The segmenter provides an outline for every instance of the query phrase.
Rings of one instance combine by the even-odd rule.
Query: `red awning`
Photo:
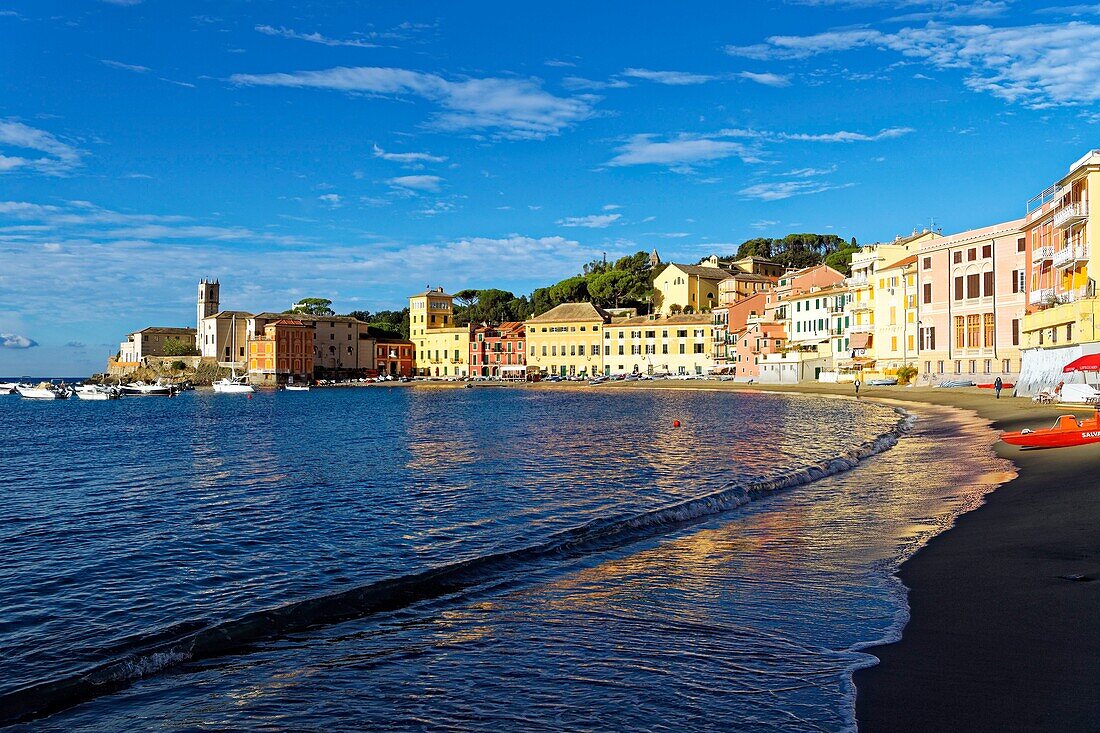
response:
[[[1080,371],[1085,372],[1095,372],[1100,371],[1100,353],[1082,356],[1076,359],[1065,366],[1062,371],[1068,373]]]
[[[851,333],[850,340],[850,348],[855,349],[865,349],[871,347],[872,337],[872,333],[861,332]]]

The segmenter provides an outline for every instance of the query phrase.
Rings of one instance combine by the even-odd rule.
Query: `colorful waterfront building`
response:
[[[472,329],[470,340],[470,352],[469,363],[471,376],[477,376],[513,380],[524,380],[526,376],[526,343],[525,326],[523,322],[505,322],[498,325],[483,325]]]
[[[292,318],[300,321],[313,331],[313,363],[316,377],[325,378],[362,377],[375,372],[375,345],[369,324],[349,316],[308,316],[295,313]],[[249,339],[262,338],[267,324],[289,318],[285,313],[263,312],[247,318],[247,335]]]
[[[1090,205],[1090,192],[1100,192],[1100,149],[1093,149],[1073,163],[1066,175],[1029,201],[1023,226],[1028,254],[1027,275],[1028,300],[1022,326],[1023,367],[1020,377],[1020,391],[1026,394],[1050,387],[1065,379],[1060,368],[1082,355],[1100,352],[1100,331],[1097,327],[1100,309],[1096,291],[1096,273],[1100,271],[1100,253],[1092,245],[1100,241],[1100,216]]]
[[[604,372],[603,343],[603,328],[612,318],[606,310],[587,302],[562,303],[540,315],[527,320],[524,324],[528,349],[526,361],[528,372],[545,376],[593,376]]]
[[[164,327],[148,327],[129,334],[126,340],[121,342],[117,364],[135,368],[144,363],[148,357],[178,356],[184,354],[196,354],[196,330],[192,328]]]
[[[454,323],[454,296],[445,293],[442,286],[409,297],[410,319],[410,340],[414,343],[415,357],[415,371],[417,376],[434,377],[454,377],[463,378],[469,376],[470,330],[469,326],[457,327]]]
[[[731,275],[718,283],[718,306],[728,306],[740,300],[771,289],[777,284],[779,278],[785,274],[786,270],[783,266],[768,259],[750,256],[730,263]]]
[[[720,372],[732,376],[738,381],[756,381],[760,379],[759,364],[764,355],[781,352],[785,346],[787,337],[784,322],[775,318],[772,304],[776,297],[772,290],[757,293],[734,303],[715,310],[715,357]]]
[[[654,308],[659,315],[666,316],[681,312],[692,314],[711,311],[718,303],[719,283],[731,276],[731,267],[721,267],[717,257],[713,255],[698,265],[668,263],[654,277]]]
[[[917,344],[918,316],[917,256],[908,253],[899,260],[882,263],[873,275],[875,296],[873,301],[872,322],[874,326],[874,344],[875,372],[880,376],[894,376],[899,368],[914,365],[918,358]]]
[[[1016,381],[1021,367],[1021,327],[1027,300],[1027,257],[1023,218],[920,242],[917,248],[917,346],[920,358],[914,364],[933,384],[941,379],[964,375],[991,381],[999,375],[1005,382]]]
[[[785,340],[781,349],[772,349],[758,360],[759,378],[762,383],[792,383],[822,379],[823,374],[833,372],[833,337],[843,338],[844,309],[849,292],[844,285],[844,275],[831,267],[821,264],[786,274],[780,279],[775,291],[775,300],[771,305],[773,319],[782,323]]]
[[[314,328],[300,320],[284,318],[266,323],[262,334],[255,336],[248,341],[248,369],[250,382],[256,386],[277,386],[291,382],[308,383],[314,378]]]
[[[628,374],[703,375],[711,372],[716,363],[714,356],[714,317],[709,314],[681,314],[666,316],[638,316],[613,319],[603,329],[603,373],[607,375]]]
[[[374,340],[375,348],[375,368],[380,375],[386,375],[396,377],[413,377],[415,366],[415,347],[412,341],[388,336],[376,336]]]
[[[925,229],[904,237],[898,235],[890,242],[878,242],[861,247],[853,256],[850,267],[851,275],[844,281],[852,294],[845,309],[848,320],[847,335],[851,357],[838,363],[838,373],[841,379],[854,379],[857,375],[868,376],[882,376],[876,372],[876,330],[875,326],[877,273],[882,267],[899,262],[912,253],[921,244],[938,238],[940,233]]]

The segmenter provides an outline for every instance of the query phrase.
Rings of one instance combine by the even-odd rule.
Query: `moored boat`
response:
[[[101,385],[89,385],[80,385],[74,388],[74,392],[78,399],[90,401],[102,401],[120,398],[120,392],[118,388]]]
[[[1068,447],[1100,442],[1100,410],[1092,416],[1079,421],[1075,415],[1061,415],[1052,427],[1006,432],[1000,438],[1006,443],[1027,448],[1047,448]]]
[[[289,383],[284,387],[288,391],[309,391],[311,387],[307,384],[297,384]]]
[[[67,388],[41,381],[38,385],[20,384],[16,386],[16,391],[21,397],[29,399],[45,400],[66,399],[69,395]]]
[[[245,377],[240,377],[234,376],[229,378],[225,378],[217,380],[212,383],[213,390],[217,393],[252,393],[254,389]]]
[[[19,384],[15,382],[0,382],[0,395],[16,394],[16,388]]]
[[[157,396],[170,397],[174,395],[175,391],[172,385],[168,384],[157,383],[149,384],[142,381],[138,381],[133,383],[121,385],[119,389],[121,396]]]

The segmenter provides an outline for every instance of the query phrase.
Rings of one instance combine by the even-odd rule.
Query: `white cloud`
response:
[[[0,333],[0,348],[17,349],[26,349],[38,346],[37,342],[24,336],[12,333]]]
[[[1076,17],[1085,16],[1100,15],[1100,4],[1092,4],[1088,5],[1082,4],[1077,5],[1049,7],[1034,11],[1038,14],[1067,15]]]
[[[413,165],[426,162],[438,163],[447,161],[447,157],[433,155],[428,153],[418,152],[398,153],[386,152],[377,145],[373,145],[373,154],[377,158],[406,165]]]
[[[802,178],[809,177],[813,177],[830,174],[837,171],[837,166],[834,165],[828,168],[814,168],[810,167],[793,169],[779,175],[789,177],[798,177]]]
[[[1100,26],[1085,22],[1076,21],[1062,24],[1045,24],[1011,27],[993,27],[986,25],[950,25],[931,23],[919,28],[903,28],[893,33],[869,29],[838,30],[807,36],[771,36],[763,43],[747,46],[726,46],[726,52],[732,55],[760,59],[801,59],[816,55],[869,47],[897,52],[908,58],[920,60],[937,69],[958,69],[967,74],[964,83],[970,89],[989,93],[1011,103],[1018,103],[1037,108],[1059,105],[1087,105],[1100,101]]]
[[[144,0],[100,0],[104,3],[120,6],[134,6],[140,4]]]
[[[606,164],[610,166],[661,165],[678,172],[690,172],[693,166],[732,157],[738,157],[745,161],[756,160],[755,152],[743,143],[687,134],[682,134],[670,140],[657,140],[653,134],[638,134],[616,149],[616,155]]]
[[[607,81],[601,81],[593,80],[581,77],[572,76],[562,79],[561,84],[566,88],[573,91],[587,90],[592,91],[600,91],[608,89],[616,89],[629,88],[633,86],[631,83],[623,79],[614,78]]]
[[[602,210],[607,211],[612,211],[617,210],[622,208],[622,205],[612,204],[607,204],[602,207]]]
[[[621,214],[613,213],[615,214],[592,215],[577,217],[568,217],[558,220],[557,224],[564,227],[605,228],[621,219]]]
[[[856,184],[851,183],[841,184],[832,184],[824,182],[803,180],[791,181],[770,182],[753,185],[740,190],[739,193],[745,198],[769,201],[785,199],[795,196],[812,194],[837,189],[850,187]]]
[[[662,84],[675,86],[703,84],[718,79],[716,76],[677,71],[657,71],[639,68],[627,68],[621,73],[625,76],[650,81]]]
[[[556,134],[593,115],[591,97],[558,97],[542,89],[537,80],[517,78],[469,78],[450,80],[439,75],[397,68],[373,67],[338,67],[324,70],[266,74],[235,74],[229,79],[238,85],[325,89],[354,93],[364,93],[391,96],[415,96],[437,104],[441,109],[432,122],[433,127],[448,131],[493,130],[498,137],[520,139],[539,139]]]
[[[550,67],[574,67],[577,65],[573,62],[557,59],[549,59],[544,61],[544,65]]]
[[[317,32],[309,33],[302,33],[283,27],[273,27],[269,25],[256,25],[255,30],[266,35],[275,36],[289,39],[305,41],[330,46],[345,46],[365,48],[377,48],[379,45],[359,39],[334,39],[326,37]]]
[[[150,71],[149,67],[139,65],[129,64],[113,60],[105,59],[100,60],[103,64],[113,68],[130,71],[138,73],[145,73]]]
[[[385,182],[391,186],[397,188],[419,191],[434,192],[439,190],[443,181],[442,177],[430,175],[409,175],[389,179]]]
[[[780,223],[776,220],[768,220],[760,219],[750,223],[750,227],[757,229],[767,229]]]
[[[0,146],[7,146],[44,153],[46,157],[34,158],[0,156],[0,172],[26,168],[50,175],[64,175],[80,165],[81,151],[59,140],[52,134],[12,120],[0,120]]]
[[[780,88],[790,86],[791,82],[789,76],[766,72],[756,73],[755,72],[743,71],[736,75],[741,78],[764,85]]]
[[[333,208],[337,208],[342,206],[343,202],[340,195],[333,193],[318,195],[318,200],[327,205]]]
[[[795,141],[822,142],[830,143],[835,142],[843,143],[864,142],[872,142],[881,140],[892,139],[914,132],[913,128],[903,127],[883,129],[874,134],[868,134],[846,131],[842,131],[820,134],[792,133],[783,133],[779,135],[780,139]]]

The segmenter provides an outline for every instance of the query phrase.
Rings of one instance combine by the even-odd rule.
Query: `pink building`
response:
[[[965,375],[982,383],[1000,376],[1008,381],[1020,373],[1021,326],[1027,299],[1027,249],[1020,219],[929,240],[917,245],[917,264],[919,370],[934,380],[940,375]]]

